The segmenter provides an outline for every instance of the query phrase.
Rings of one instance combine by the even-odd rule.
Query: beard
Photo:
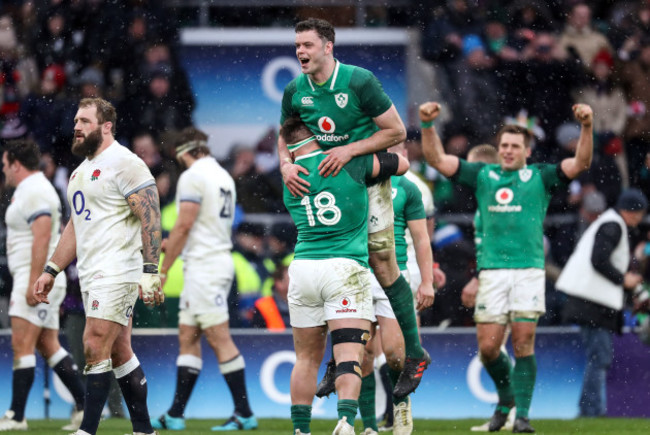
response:
[[[102,140],[101,128],[97,128],[97,129],[88,134],[81,142],[77,142],[75,137],[73,140],[71,150],[73,154],[82,157],[86,157],[88,158],[93,156],[101,144]]]

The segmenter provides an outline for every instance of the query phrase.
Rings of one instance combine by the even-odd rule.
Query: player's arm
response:
[[[140,282],[140,291],[143,302],[147,305],[158,305],[164,301],[164,297],[160,287],[160,278],[158,274],[158,267],[161,248],[162,231],[161,228],[161,217],[159,199],[157,188],[154,183],[137,191],[128,196],[127,201],[133,213],[141,221],[141,229],[143,264],[143,275]]]
[[[280,164],[280,168],[284,184],[286,185],[290,193],[295,197],[303,197],[309,190],[310,183],[298,175],[302,173],[309,176],[309,171],[302,166],[294,164],[286,143],[282,137],[278,135],[278,152]]]
[[[177,258],[181,253],[186,243],[192,228],[200,210],[201,204],[191,201],[180,201],[178,217],[173,227],[165,244],[165,256],[160,269],[160,273],[164,284],[164,280],[168,271],[172,266]]]
[[[564,174],[570,179],[575,179],[581,173],[589,168],[591,164],[593,155],[593,112],[591,106],[584,104],[574,104],[573,109],[574,115],[576,119],[581,125],[581,130],[574,157],[565,159],[561,163],[561,168]]]
[[[459,157],[446,154],[440,138],[437,133],[436,129],[432,122],[440,115],[441,108],[440,104],[435,102],[428,102],[421,105],[419,109],[419,114],[422,125],[421,134],[421,138],[422,146],[425,158],[428,163],[442,174],[447,177],[454,175],[457,171],[459,166]]]
[[[38,300],[34,297],[34,285],[39,276],[41,275],[47,259],[47,254],[51,236],[51,216],[47,214],[43,214],[35,219],[31,225],[31,230],[33,238],[31,249],[31,258],[30,275],[26,295],[27,303],[31,306],[38,304]]]
[[[47,297],[53,286],[55,276],[68,266],[76,258],[76,237],[72,218],[70,219],[63,232],[55,250],[52,256],[43,269],[43,271],[34,284],[34,297],[37,303],[49,303]]]
[[[412,237],[413,241],[417,264],[421,274],[422,281],[417,291],[416,297],[417,303],[416,309],[419,310],[425,309],[433,304],[435,295],[434,290],[433,263],[433,256],[426,223],[426,219],[417,219],[407,221],[407,225]]]
[[[402,175],[407,172],[410,166],[410,163],[407,158],[397,153],[387,152],[373,153],[373,167],[371,176],[375,181],[379,181],[387,179],[394,175]]]
[[[403,142],[406,138],[406,130],[397,110],[393,104],[391,107],[382,114],[373,119],[379,130],[369,137],[343,146],[339,146],[325,152],[328,156],[319,164],[319,171],[322,176],[337,175],[343,166],[349,162],[353,157],[378,152]]]

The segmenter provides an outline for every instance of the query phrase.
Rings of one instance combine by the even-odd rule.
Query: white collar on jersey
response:
[[[333,90],[335,85],[339,70],[340,64],[339,60],[335,60],[336,64],[335,63],[335,68],[333,73],[330,85],[330,90]],[[315,86],[309,75],[307,75],[309,85],[310,85],[312,91],[315,91]]]
[[[295,158],[295,162],[296,162],[303,159],[315,156],[322,153],[324,151],[322,150],[318,150],[304,155],[299,156]]]

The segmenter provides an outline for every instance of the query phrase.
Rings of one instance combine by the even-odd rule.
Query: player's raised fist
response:
[[[427,122],[432,121],[436,119],[440,113],[441,109],[441,105],[436,102],[427,102],[420,105],[419,110],[420,121]]]
[[[593,110],[589,105],[585,104],[576,104],[572,107],[576,120],[578,121],[584,126],[591,126],[593,119]]]

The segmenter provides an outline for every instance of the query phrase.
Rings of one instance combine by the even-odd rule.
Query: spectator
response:
[[[614,65],[614,61],[610,53],[605,49],[601,49],[593,58],[590,68],[590,79],[585,86],[575,90],[572,94],[575,102],[588,104],[594,108],[594,127],[595,141],[600,154],[613,156],[619,171],[622,175],[622,180],[623,187],[629,187],[629,179],[625,153],[621,140],[627,119],[627,102],[622,88],[616,85],[612,76]]]
[[[587,360],[587,365],[584,376],[579,404],[581,417],[598,417],[605,416],[607,411],[606,390],[606,375],[612,361],[613,351],[612,332],[622,333],[624,290],[633,290],[642,280],[642,276],[635,272],[628,272],[630,260],[630,248],[628,240],[628,227],[634,228],[641,222],[648,206],[647,198],[637,189],[628,189],[621,194],[615,208],[605,211],[584,233],[556,284],[557,288],[567,294],[568,298],[563,313],[563,318],[566,322],[580,324],[582,341]]]
[[[279,264],[272,276],[273,280],[272,295],[259,298],[255,303],[255,307],[252,317],[252,326],[256,328],[265,328],[270,331],[285,331],[290,325],[288,298],[289,278],[287,265]]]
[[[585,3],[580,2],[573,5],[567,17],[567,22],[558,42],[560,48],[567,51],[573,56],[577,55],[580,59],[586,68],[590,68],[592,60],[601,49],[606,49],[608,53],[612,53],[612,48],[609,42],[605,36],[591,27],[591,20],[592,14],[590,6]]]
[[[628,110],[629,117],[624,131],[624,135],[629,174],[631,185],[636,185],[639,181],[639,174],[646,152],[650,147],[650,110],[650,76],[647,72],[650,68],[650,36],[641,38],[638,58],[624,63],[621,68],[619,79],[629,105]]]

